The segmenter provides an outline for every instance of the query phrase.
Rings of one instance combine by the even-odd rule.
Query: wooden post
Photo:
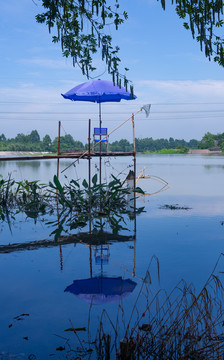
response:
[[[134,164],[134,190],[136,187],[136,153],[135,138],[135,129],[134,118],[134,114],[132,114],[132,118],[133,134],[133,148]]]
[[[89,119],[89,123],[88,138],[88,151],[89,159],[88,157],[89,165],[89,187],[91,187],[91,156],[90,158],[91,150],[91,119]],[[90,271],[90,276],[92,279],[92,247],[90,243],[89,248],[89,253]],[[89,233],[91,236],[91,211],[90,209],[89,218]]]
[[[136,195],[134,192],[134,220],[135,218],[134,227],[134,259],[133,272],[133,276],[135,276],[136,260]],[[132,114],[132,118],[133,132],[133,143],[134,161],[134,191],[136,188],[136,154],[135,137],[135,129],[134,118],[134,114]]]
[[[90,155],[91,147],[91,119],[89,119],[89,125],[88,140],[88,148],[89,160],[88,158],[89,162],[89,187],[91,187],[91,159]]]
[[[60,155],[60,133],[61,123],[59,120],[58,127],[58,155]],[[63,258],[62,249],[61,245],[59,246],[60,252],[60,266],[62,272],[63,269]],[[57,210],[58,224],[58,229],[60,225],[59,220],[59,214],[58,201],[58,197],[56,201]],[[59,158],[57,158],[57,178],[59,178]]]
[[[99,181],[101,185],[102,179],[102,165],[101,150],[101,130],[102,124],[101,109],[101,102],[99,102],[99,119],[100,135],[100,154],[99,169]]]
[[[60,247],[60,270],[63,271],[63,255],[62,250],[62,246],[61,243],[59,249]]]
[[[59,120],[58,127],[58,155],[60,155],[60,133],[61,127],[61,123]],[[59,157],[57,160],[57,178],[59,178]]]

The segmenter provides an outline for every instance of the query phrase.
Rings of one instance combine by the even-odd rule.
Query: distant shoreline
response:
[[[214,151],[212,151],[208,149],[189,149],[188,154],[201,154],[210,155],[214,154],[215,155],[219,154],[223,154],[223,152],[218,150]]]
[[[43,152],[15,151],[0,151],[0,157],[3,156],[24,156],[31,155],[29,156],[35,155],[46,155],[53,154],[50,152]],[[207,149],[189,149],[189,151],[185,154],[190,154],[209,155],[219,155],[224,154],[224,152],[220,151],[211,151]],[[156,154],[158,153],[149,151],[147,152],[137,152],[137,154],[142,155],[146,154],[150,155],[151,154]],[[167,153],[168,156],[170,154],[168,153]],[[167,154],[162,154],[162,155],[166,155]],[[157,154],[159,155],[161,154],[159,153]],[[169,153],[171,154],[173,154],[174,153]],[[179,154],[178,151],[177,154]]]
[[[144,152],[138,152],[138,154],[143,154],[148,155],[152,154],[152,155],[156,154],[161,155],[185,155],[189,154],[202,155],[224,155],[224,152],[220,151],[212,151],[208,149],[189,149],[189,151],[185,153],[177,149],[176,149],[164,149],[157,152],[152,152],[148,151]],[[165,152],[162,151],[165,150]],[[170,150],[170,152],[168,151]]]
[[[0,156],[8,156],[12,155],[15,156],[19,155],[17,156],[28,155],[46,155],[51,153],[47,152],[37,152],[21,151],[0,151]]]

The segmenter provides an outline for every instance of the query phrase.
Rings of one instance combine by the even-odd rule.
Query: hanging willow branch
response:
[[[219,65],[224,66],[224,51],[223,47],[224,43],[224,39],[221,31],[224,24],[223,17],[223,9],[224,5],[223,0],[175,0],[171,1],[176,5],[176,12],[180,18],[186,20],[183,25],[187,29],[191,31],[193,37],[200,43],[200,47],[201,51],[204,51],[205,55],[209,60],[213,59],[214,61],[219,63]],[[165,11],[165,0],[160,0],[163,8]]]
[[[66,57],[72,57],[74,67],[78,65],[83,73],[87,78],[91,78],[91,72],[95,70],[93,63],[93,55],[101,50],[102,60],[106,63],[108,73],[111,74],[113,81],[119,85],[129,86],[132,93],[134,88],[130,84],[130,80],[120,73],[119,68],[121,61],[118,55],[119,51],[119,47],[112,45],[112,38],[106,30],[108,25],[114,25],[116,29],[128,18],[127,11],[120,12],[120,0],[39,0],[42,4],[44,12],[36,16],[37,22],[47,24],[50,34],[54,27],[57,31],[52,37],[53,42],[61,44],[63,55]],[[215,61],[224,67],[224,40],[221,31],[224,24],[223,19],[223,0],[171,0],[176,7],[177,15],[184,20],[183,24],[185,28],[190,30],[194,38],[200,43],[201,50],[204,51],[206,57]],[[165,11],[166,0],[156,0],[160,2]]]
[[[108,0],[42,0],[42,6],[47,11],[36,16],[37,23],[45,23],[48,27],[50,34],[53,28],[57,28],[57,35],[53,35],[52,39],[54,43],[61,43],[62,50],[64,57],[72,57],[73,65],[79,65],[83,74],[90,78],[90,73],[95,70],[92,57],[100,48],[102,55],[102,60],[106,62],[108,73],[112,75],[113,80],[120,84],[122,79],[125,87],[130,82],[126,77],[119,73],[120,58],[118,57],[119,47],[112,45],[112,37],[105,32],[106,26],[113,24],[116,29],[128,18],[127,12],[119,13],[119,0],[114,0],[114,5],[107,6]]]

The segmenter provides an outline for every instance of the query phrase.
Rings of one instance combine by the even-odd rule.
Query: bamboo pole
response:
[[[146,167],[144,166],[142,171],[140,173],[136,180],[136,185],[138,181],[141,177],[141,176],[143,173]]]

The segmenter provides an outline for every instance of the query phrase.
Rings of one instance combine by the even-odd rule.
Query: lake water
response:
[[[69,347],[83,347],[85,343],[80,343],[75,334],[65,330],[72,327],[79,328],[86,327],[87,331],[79,333],[80,339],[89,337],[90,342],[95,339],[95,335],[103,308],[115,323],[119,304],[123,306],[123,321],[126,325],[151,259],[154,255],[159,259],[160,286],[169,292],[183,277],[188,283],[193,283],[198,292],[210,274],[219,256],[224,250],[224,186],[224,156],[176,155],[137,155],[137,174],[146,166],[145,174],[156,176],[168,182],[170,188],[160,191],[163,183],[150,179],[139,180],[138,185],[151,195],[137,199],[137,207],[144,206],[146,211],[133,220],[127,219],[128,232],[121,233],[130,237],[129,241],[116,241],[104,246],[89,246],[86,242],[44,247],[40,246],[28,247],[22,251],[0,252],[1,291],[0,300],[0,359],[7,359],[14,355],[19,359],[65,359]],[[35,242],[52,238],[50,229],[40,217],[36,223],[19,214],[10,231],[7,225],[0,224],[0,245]],[[5,179],[9,173],[18,181],[26,179],[49,183],[56,171],[56,161],[0,162],[0,173]],[[109,181],[111,173],[123,179],[132,167],[132,160],[128,158],[107,159],[103,166],[103,181]],[[73,294],[69,286],[79,279],[89,286],[86,279],[99,278],[102,286],[100,293],[91,304],[88,294]],[[60,175],[60,181],[65,182],[72,178],[79,179],[87,178],[87,162],[83,160]],[[121,300],[115,293],[102,297],[103,288],[116,286],[119,277],[127,281],[127,290]],[[151,272],[153,286],[158,287],[157,274],[157,265],[153,264]],[[98,162],[93,160],[91,170],[93,176],[98,170]],[[60,160],[61,171],[72,161]],[[139,301],[138,307],[140,312],[144,310],[144,299]],[[108,286],[102,282],[103,277],[110,281]],[[108,321],[106,331],[112,331]],[[167,205],[176,207],[173,211]]]

